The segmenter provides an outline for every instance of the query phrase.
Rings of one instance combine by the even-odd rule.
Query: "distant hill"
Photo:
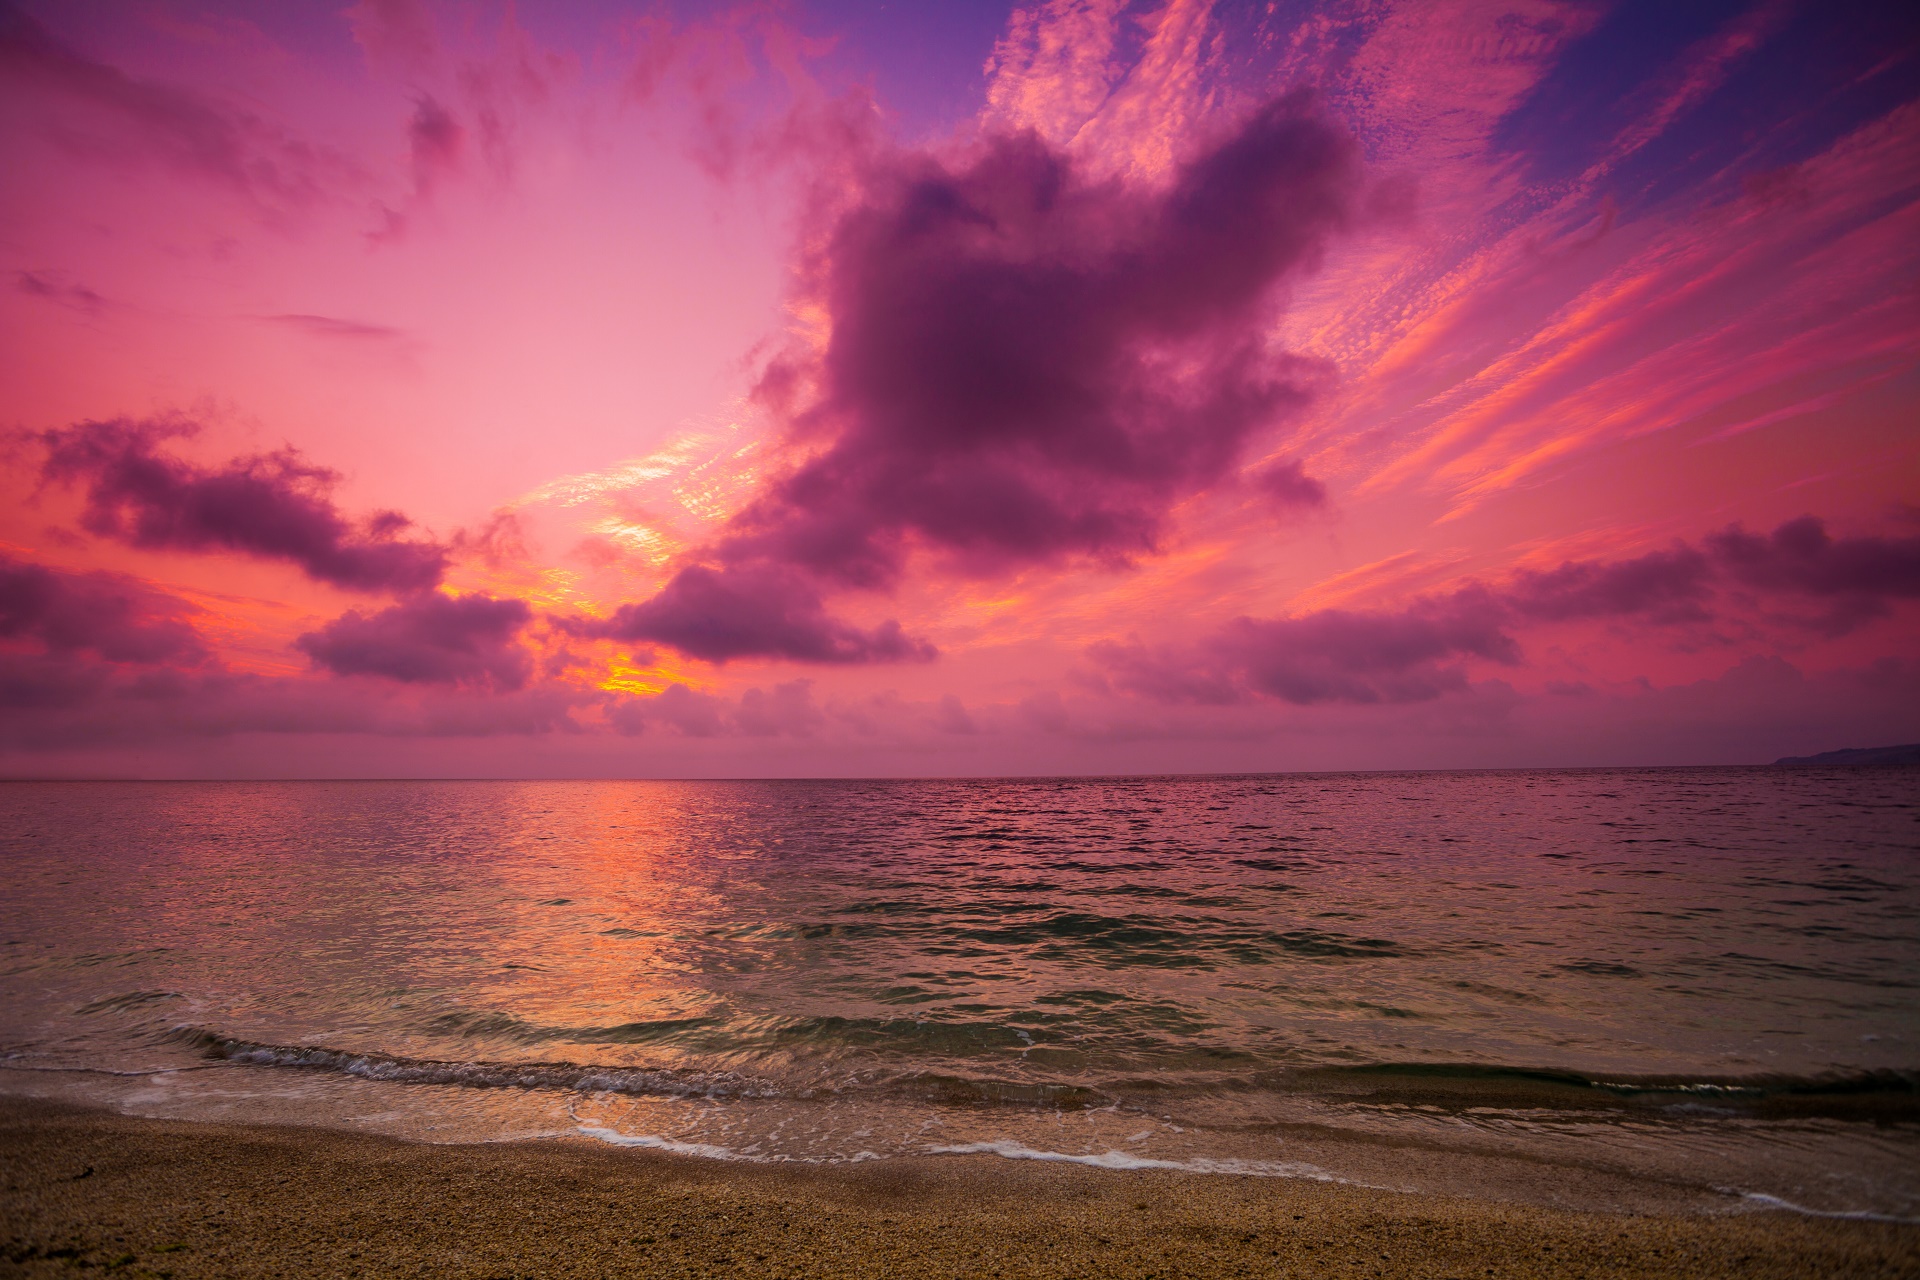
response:
[[[1831,751],[1804,757],[1784,757],[1773,762],[1779,766],[1880,765],[1905,765],[1920,764],[1920,743],[1872,748],[1854,748]]]

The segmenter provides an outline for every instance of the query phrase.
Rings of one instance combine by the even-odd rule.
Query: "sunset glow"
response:
[[[301,3],[0,3],[0,451],[0,766],[9,776],[935,776],[1724,763],[1920,739],[1920,25],[1895,6],[1586,4],[1523,0],[1347,5],[1074,0],[896,9],[848,2],[529,6],[397,0]]]

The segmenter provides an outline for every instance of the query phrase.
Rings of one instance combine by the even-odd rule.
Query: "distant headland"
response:
[[[1920,764],[1920,743],[1870,748],[1853,748],[1830,751],[1803,757],[1783,757],[1774,762],[1776,766],[1882,765],[1905,765]]]

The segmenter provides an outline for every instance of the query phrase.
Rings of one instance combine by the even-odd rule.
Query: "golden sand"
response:
[[[1283,1179],[1125,1172],[964,1156],[825,1167],[739,1165],[562,1140],[474,1145],[424,1145],[346,1132],[147,1120],[23,1099],[0,1099],[0,1274],[41,1276],[105,1267],[122,1276],[506,1276],[1151,1277],[1912,1277],[1920,1274],[1920,1228],[1760,1211],[1721,1216],[1581,1213]]]

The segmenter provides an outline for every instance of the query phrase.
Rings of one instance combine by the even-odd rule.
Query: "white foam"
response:
[[[1167,1160],[1138,1156],[1111,1149],[1101,1153],[1076,1154],[1032,1148],[1014,1141],[993,1141],[925,1147],[919,1154],[990,1154],[1004,1158],[1079,1164],[1114,1170],[1171,1170],[1180,1172],[1294,1178],[1367,1187],[1307,1163],[1198,1157],[1182,1160]],[[629,1134],[600,1125],[578,1124],[578,1133],[617,1146],[651,1149],[711,1159],[757,1163],[794,1163],[792,1156],[751,1154],[716,1144],[680,1141],[653,1134]],[[799,1163],[832,1163],[855,1162],[885,1158],[869,1149],[848,1156],[810,1159],[801,1157]]]
[[[1757,1192],[1740,1192],[1743,1199],[1768,1208],[1773,1208],[1819,1218],[1881,1222],[1902,1225],[1920,1225],[1920,1218],[1898,1216],[1863,1210],[1849,1211],[1820,1210],[1796,1204],[1779,1197]]]
[[[582,1124],[578,1132],[616,1146],[648,1148],[713,1159],[754,1161],[755,1157],[744,1155],[726,1147],[712,1144],[683,1142],[651,1134],[626,1134],[609,1128]]]
[[[1181,1160],[1168,1160],[1139,1156],[1112,1149],[1103,1152],[1075,1154],[1032,1148],[1018,1142],[1000,1140],[930,1147],[925,1149],[926,1154],[993,1154],[1004,1158],[1080,1164],[1118,1170],[1160,1169],[1187,1172],[1298,1178],[1326,1182],[1349,1182],[1316,1166],[1307,1163],[1200,1157]]]

